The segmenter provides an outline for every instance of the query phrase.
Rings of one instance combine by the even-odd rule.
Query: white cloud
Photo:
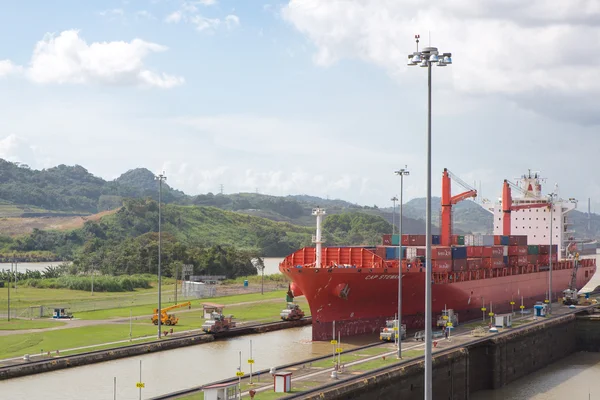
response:
[[[165,18],[165,22],[170,23],[176,23],[180,22],[183,17],[182,12],[180,11],[176,11],[170,14]]]
[[[203,1],[185,1],[181,4],[180,9],[173,12],[165,18],[165,22],[170,23],[174,23],[185,22],[194,25],[197,31],[205,32],[211,34],[215,32],[219,27],[223,25],[228,29],[232,29],[240,25],[240,20],[238,16],[233,14],[229,14],[222,19],[218,17],[213,18],[207,17],[199,12],[197,4],[206,5],[204,6],[216,4],[216,2],[212,0],[205,0]]]
[[[143,59],[151,53],[167,51],[167,47],[139,39],[135,39],[130,42],[121,41],[88,43],[80,37],[77,30],[62,31],[59,35],[48,34],[36,44],[26,75],[33,82],[44,84],[53,83],[73,83],[77,84],[92,83],[123,85],[141,85],[168,88],[181,85],[185,80],[181,77],[154,72],[144,67]]]
[[[206,6],[213,5],[214,5],[218,2],[215,0],[198,0],[195,2]]]
[[[13,74],[21,72],[22,68],[22,67],[16,65],[9,60],[0,60],[0,78]]]
[[[146,10],[139,10],[141,11],[137,11],[136,14],[135,14],[137,18],[142,19],[155,20],[156,18],[153,14]]]
[[[207,31],[211,32],[215,30],[220,25],[221,21],[217,18],[212,18],[214,19],[204,17],[199,14],[190,17],[190,22],[195,25],[197,31]]]
[[[225,22],[228,28],[230,29],[239,25],[240,23],[239,17],[235,15],[230,14],[225,17]]]
[[[428,44],[428,30],[432,32],[432,44],[444,51],[454,52],[454,64],[451,68],[452,79],[444,80],[440,85],[452,85],[463,94],[497,94],[505,96],[529,108],[540,110],[539,100],[562,99],[577,91],[580,101],[591,102],[596,110],[600,103],[595,94],[600,87],[600,24],[596,23],[600,15],[600,3],[596,1],[580,0],[565,2],[538,0],[523,2],[514,0],[494,1],[476,1],[460,0],[449,2],[435,1],[425,4],[411,0],[384,0],[375,2],[360,0],[333,1],[291,0],[282,10],[282,16],[313,42],[316,48],[314,60],[317,65],[327,66],[347,58],[361,59],[379,66],[403,83],[414,79],[414,74],[406,74],[407,54],[414,50],[413,34],[421,33],[421,47]],[[553,114],[556,107],[552,107],[545,113]]]
[[[119,8],[115,8],[115,9],[104,10],[104,11],[99,12],[99,15],[104,16],[123,16],[124,14],[124,10]]]
[[[13,162],[19,162],[27,165],[33,168],[37,167],[38,162],[35,152],[35,148],[26,140],[14,134],[11,134],[0,140],[0,158]]]

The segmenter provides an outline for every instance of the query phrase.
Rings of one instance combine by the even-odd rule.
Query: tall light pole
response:
[[[552,255],[553,233],[553,216],[554,200],[556,196],[555,192],[548,194],[548,200],[550,207],[550,238],[549,261],[549,279],[548,286],[549,284],[548,293],[548,311],[551,315],[552,311],[552,276],[553,270]]]
[[[439,53],[437,47],[425,47],[422,51],[418,51],[419,35],[415,35],[417,47],[417,51],[412,54],[408,55],[408,66],[420,65],[419,66],[428,68],[428,103],[427,126],[427,160],[426,223],[426,267],[425,288],[425,338],[426,342],[425,351],[425,400],[432,400],[432,311],[431,280],[432,276],[431,261],[431,75],[432,65],[444,66],[452,64],[451,53]]]
[[[398,292],[398,338],[398,347],[397,354],[398,358],[401,358],[402,325],[401,323],[402,311],[402,231],[402,218],[403,196],[403,182],[404,176],[410,175],[406,165],[405,168],[395,171],[395,174],[400,176],[401,181],[400,190],[399,213],[399,253],[398,260],[399,258]]]
[[[393,227],[392,235],[396,234],[395,233],[395,215],[396,201],[398,201],[398,198],[395,196],[391,198],[391,200],[393,203],[392,223],[392,229]]]
[[[161,280],[162,282],[161,269],[161,208],[162,201],[161,197],[162,189],[162,183],[167,179],[163,172],[154,178],[159,181],[159,199],[158,206],[159,210],[158,231],[158,314],[158,338],[161,339],[161,319],[162,315],[161,308]]]

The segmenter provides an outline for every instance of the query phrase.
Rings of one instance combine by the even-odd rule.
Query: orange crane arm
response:
[[[161,313],[164,313],[170,310],[186,306],[191,307],[191,302],[184,302],[186,303],[182,303],[175,305],[174,305],[164,308],[161,309]],[[156,314],[157,313],[157,309],[154,309],[154,313]]]
[[[453,205],[457,204],[457,203],[466,199],[469,198],[473,197],[473,198],[477,196],[477,191],[475,190],[470,190],[466,192],[464,192],[455,196],[451,197],[450,202]]]

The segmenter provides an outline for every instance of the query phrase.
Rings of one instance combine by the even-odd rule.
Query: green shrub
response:
[[[146,289],[151,287],[150,281],[157,278],[150,275],[144,276],[94,276],[94,291],[101,292],[118,292],[133,291],[139,288]],[[92,285],[92,276],[82,276],[66,275],[57,278],[37,279],[30,279],[20,282],[20,285],[37,288],[60,289],[65,289],[87,291],[91,291]]]

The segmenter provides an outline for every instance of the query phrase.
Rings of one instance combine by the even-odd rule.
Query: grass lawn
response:
[[[341,360],[342,364],[345,364],[368,358],[377,355],[389,352],[391,348],[383,347],[373,348],[365,349],[347,354],[341,354]],[[312,367],[323,368],[328,368],[333,367],[335,363],[332,358],[328,358],[317,362],[312,363]]]
[[[24,287],[18,287],[17,290],[12,289],[10,294],[11,302],[11,308],[22,308],[43,305],[47,307],[56,306],[81,305],[81,302],[89,303],[91,309],[107,306],[117,307],[117,305],[126,305],[150,304],[155,301],[155,295],[157,290],[155,288],[145,289],[138,289],[132,292],[95,292],[92,297],[91,292],[66,289],[48,289]],[[174,284],[162,284],[163,296],[166,301],[168,297],[173,295],[174,288]],[[0,291],[0,309],[7,309],[8,295],[6,288]],[[98,303],[96,307],[94,303]]]
[[[356,365],[348,367],[348,370],[355,371],[367,371],[372,370],[393,364],[400,362],[395,355],[389,355],[391,356],[386,356],[385,360],[382,358],[380,358]],[[411,358],[418,357],[424,354],[424,351],[420,350],[407,350],[402,353],[403,360]]]
[[[109,342],[129,339],[129,324],[111,323],[110,324],[57,330],[35,333],[28,333],[0,336],[0,359],[39,353],[41,349],[53,351],[98,344]],[[226,312],[234,315],[237,321],[264,320],[260,322],[280,320],[279,314],[285,306],[284,299],[280,302],[256,303],[229,307]],[[179,314],[180,319],[177,325],[173,327],[176,332],[201,328],[204,321],[201,309],[195,311]],[[148,320],[142,320],[134,321],[132,328],[132,335],[134,338],[156,334],[156,327]],[[231,304],[240,302],[240,298],[247,300],[256,298],[256,294],[233,296],[224,299]],[[27,323],[31,322],[46,323],[53,327],[59,322],[51,321],[18,321]],[[308,309],[306,302],[303,298],[298,302],[303,309]],[[120,347],[129,343],[109,346],[102,346],[102,348]]]
[[[296,381],[292,380],[292,388],[291,392],[285,393],[275,393],[272,388],[272,383],[270,383],[270,389],[262,391],[256,393],[254,397],[255,400],[264,400],[277,399],[294,393],[298,393],[317,386],[322,385],[322,382],[305,381],[305,380]],[[178,399],[185,400],[204,400],[204,392],[200,392],[187,396],[181,397]],[[242,393],[250,389],[250,386],[246,384],[242,384],[241,387]],[[261,386],[255,385],[257,387],[265,387]]]
[[[59,350],[128,339],[129,337],[129,324],[111,324],[58,330],[34,333],[0,336],[0,358],[8,358],[20,356],[27,354],[39,354],[41,350],[54,352],[58,349]],[[132,334],[133,338],[151,335],[155,334],[156,328],[150,323],[147,325],[133,324],[132,329]]]
[[[16,330],[35,329],[39,329],[55,327],[61,326],[66,324],[64,322],[43,320],[14,320],[8,321],[0,321],[0,330]]]
[[[202,315],[202,303],[214,303],[226,305],[231,304],[246,302],[275,299],[282,299],[282,303],[277,303],[282,310],[285,306],[284,302],[285,298],[285,291],[276,291],[274,292],[265,292],[264,296],[259,293],[254,293],[231,296],[200,299],[191,301],[192,305],[192,309],[199,309],[198,314]],[[152,314],[156,304],[107,309],[95,311],[80,312],[74,317],[82,319],[91,320],[106,319],[122,317],[122,318],[129,317],[131,309],[132,316],[148,315]],[[163,302],[163,306],[166,307],[174,304],[174,302]],[[226,308],[224,313],[232,313],[233,308]],[[188,308],[182,308],[171,311],[175,313]],[[186,313],[182,315],[194,314],[192,313]],[[177,302],[182,304],[182,301]]]

